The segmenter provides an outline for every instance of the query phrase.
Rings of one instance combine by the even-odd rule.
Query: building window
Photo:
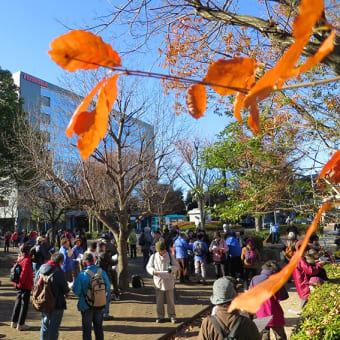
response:
[[[0,207],[8,207],[9,205],[9,201],[4,199],[0,199]]]
[[[41,116],[41,120],[42,124],[47,125],[49,125],[51,121],[51,119],[50,115],[46,113],[42,113]]]
[[[42,105],[45,106],[50,107],[50,102],[51,98],[47,96],[43,96],[41,97]]]

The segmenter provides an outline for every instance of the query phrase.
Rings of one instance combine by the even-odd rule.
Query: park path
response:
[[[110,306],[110,313],[116,318],[111,321],[104,321],[104,331],[105,339],[120,339],[124,340],[133,339],[143,339],[150,340],[157,339],[170,332],[177,326],[168,323],[155,324],[155,311],[154,292],[151,277],[145,274],[142,265],[142,259],[139,255],[137,259],[129,260],[130,274],[138,273],[144,277],[145,287],[140,289],[130,288],[129,292],[123,294],[120,301],[112,302]],[[9,327],[11,313],[15,299],[15,291],[9,280],[9,270],[15,258],[16,250],[11,249],[10,255],[5,256],[1,250],[0,255],[0,279],[2,283],[0,290],[0,339],[23,340],[39,339],[40,323],[40,314],[30,306],[26,323],[32,327],[29,331],[19,332]],[[179,322],[187,321],[194,315],[207,306],[212,292],[212,286],[213,280],[210,280],[210,285],[205,286],[193,284],[189,285],[176,285],[177,294],[176,313]],[[59,336],[59,340],[70,340],[70,337],[82,338],[81,325],[81,317],[76,307],[77,301],[76,297],[72,295],[67,299],[67,309],[64,314]],[[287,336],[289,335],[296,324],[298,319],[297,315],[288,312],[287,310],[300,311],[300,302],[294,284],[288,284],[289,299],[281,303],[285,312]],[[196,338],[199,330],[199,324],[190,328],[182,339]]]

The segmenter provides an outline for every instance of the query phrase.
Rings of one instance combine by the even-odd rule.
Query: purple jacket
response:
[[[288,294],[286,288],[283,286],[279,291],[261,305],[260,309],[256,313],[256,317],[261,318],[267,316],[273,315],[273,317],[267,326],[270,327],[280,327],[285,325],[284,313],[280,305],[279,301],[288,299]],[[268,278],[273,272],[269,270],[262,270],[260,275],[254,276],[250,284],[249,288],[255,286],[268,279]]]

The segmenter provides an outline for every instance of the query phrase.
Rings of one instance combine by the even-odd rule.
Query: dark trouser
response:
[[[64,309],[56,309],[49,313],[42,313],[42,321],[40,333],[40,340],[57,340],[58,338],[59,333],[59,329],[62,319],[64,311]]]
[[[120,293],[118,285],[118,275],[116,270],[113,270],[112,268],[108,270],[108,273],[107,271],[111,284],[112,282],[113,289],[113,293],[116,295],[114,296],[119,296],[120,294]]]
[[[131,258],[135,258],[137,257],[136,254],[136,245],[130,244],[130,256]]]
[[[270,340],[270,330],[271,328],[273,332],[276,340],[287,340],[287,337],[283,326],[279,327],[266,327],[261,333],[262,337],[261,340]]]
[[[272,244],[278,243],[279,241],[279,233],[272,233],[271,236],[272,240]]]
[[[9,241],[7,242],[5,242],[4,248],[4,252],[9,252]]]
[[[244,268],[244,280],[249,282],[252,278],[252,277],[256,275],[257,271],[257,269],[251,268]]]
[[[145,268],[149,260],[150,256],[150,250],[148,249],[142,249],[143,257],[143,262],[144,268]]]
[[[70,271],[68,271],[64,272],[64,274],[66,281],[71,282],[73,282],[72,271],[71,269]]]
[[[239,274],[242,279],[243,275],[242,264],[240,256],[234,256],[236,257],[231,257],[229,260],[230,274],[232,277],[236,277],[236,273],[240,273]]]
[[[27,314],[30,298],[30,290],[27,290],[17,289],[17,296],[13,310],[12,314],[11,321],[20,325],[23,325],[25,322]]]
[[[224,263],[218,262],[214,262],[214,266],[215,270],[216,278],[220,278],[222,276],[226,276],[225,266]]]
[[[178,269],[178,273],[180,281],[180,282],[184,282],[184,279],[188,279],[188,259],[186,258],[178,258],[177,261],[179,266]]]
[[[83,340],[92,340],[91,336],[92,324],[93,322],[93,326],[96,340],[104,340],[103,325],[102,327],[103,319],[103,310],[102,308],[98,309],[89,309],[81,312],[82,318]]]

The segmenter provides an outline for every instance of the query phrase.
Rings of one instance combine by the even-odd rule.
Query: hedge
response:
[[[340,264],[329,264],[324,267],[329,278],[335,279],[335,282],[326,282],[322,285],[317,286],[310,294],[307,304],[302,312],[302,316],[290,339],[297,340],[318,340],[322,339],[327,340],[331,340],[340,339]]]

